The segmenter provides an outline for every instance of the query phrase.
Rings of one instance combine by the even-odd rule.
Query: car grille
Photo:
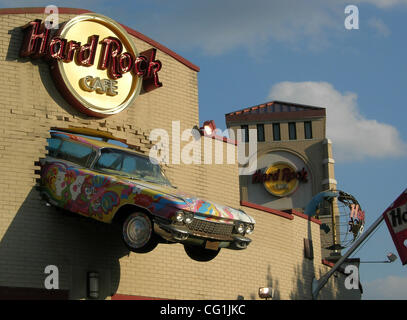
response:
[[[188,225],[188,228],[196,233],[212,235],[217,236],[222,236],[222,238],[231,236],[234,226],[233,224],[229,224],[219,223],[202,220],[197,219],[193,219],[192,223]]]

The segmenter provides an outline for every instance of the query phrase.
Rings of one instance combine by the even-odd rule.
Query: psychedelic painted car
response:
[[[184,244],[185,250],[190,257],[199,261],[207,261],[213,259],[222,248],[235,249],[245,249],[251,241],[246,235],[254,231],[255,220],[243,211],[192,196],[178,191],[169,181],[158,164],[147,156],[130,149],[95,139],[64,132],[51,132],[51,137],[48,141],[48,156],[41,161],[41,193],[48,203],[53,205],[105,223],[118,223],[121,228],[122,239],[129,250],[140,253],[149,252],[162,240]]]

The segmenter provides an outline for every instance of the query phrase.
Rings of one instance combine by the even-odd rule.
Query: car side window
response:
[[[48,144],[47,148],[48,152],[48,155],[52,157],[56,157],[57,153],[58,150],[62,143],[62,140],[60,139],[54,138],[50,138],[46,140],[48,140]]]
[[[133,157],[124,156],[122,171],[129,173],[134,173],[136,170],[136,159]]]
[[[85,145],[70,141],[63,141],[62,145],[57,155],[57,158],[63,159],[77,164],[82,166],[86,166],[88,162],[94,153],[92,148]]]
[[[119,171],[121,169],[122,161],[122,157],[121,153],[109,152],[109,150],[105,150],[100,157],[97,162],[95,166],[96,169],[106,169],[115,170]]]

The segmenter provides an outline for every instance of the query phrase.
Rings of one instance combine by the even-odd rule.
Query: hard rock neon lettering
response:
[[[143,88],[146,93],[162,86],[162,84],[159,80],[158,73],[162,66],[161,62],[156,59],[156,49],[154,48],[144,51],[137,58],[129,52],[123,52],[123,45],[119,38],[111,37],[107,37],[99,41],[99,35],[91,35],[85,45],[77,41],[64,39],[56,36],[51,37],[50,30],[45,27],[41,20],[37,19],[23,26],[24,38],[20,52],[20,57],[28,57],[37,58],[44,57],[50,60],[58,60],[68,64],[73,61],[79,66],[89,67],[95,64],[97,47],[100,43],[102,47],[100,56],[98,60],[98,68],[102,70],[107,70],[107,74],[110,79],[115,80],[120,79],[124,73],[131,72],[135,76],[139,76],[143,77]]]
[[[264,173],[260,169],[255,172],[252,176],[252,183],[263,183],[267,181],[280,181],[280,180],[288,183],[289,182],[294,179],[296,179],[300,181],[301,182],[307,182],[308,180],[308,172],[304,169],[306,168],[302,168],[302,170],[296,172],[288,168],[281,169],[283,170],[278,169],[268,174]]]

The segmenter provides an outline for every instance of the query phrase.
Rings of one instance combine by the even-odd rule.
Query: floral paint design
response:
[[[108,174],[101,174],[88,169],[81,169],[68,165],[62,161],[45,162],[42,168],[41,176],[42,186],[42,192],[54,203],[58,206],[73,212],[105,222],[111,222],[115,214],[120,207],[127,204],[134,204],[147,209],[154,214],[170,220],[179,209],[195,212],[195,218],[218,222],[221,218],[223,223],[232,223],[236,220],[251,222],[250,218],[241,211],[220,205],[181,193],[175,193],[173,189],[163,187],[145,182],[131,180]]]
[[[119,207],[126,204],[135,204],[148,209],[152,212],[160,211],[165,217],[177,209],[175,207],[171,208],[166,200],[157,192],[132,185],[114,177],[98,175],[89,170],[79,170],[62,162],[53,162],[45,165],[42,169],[42,192],[44,193],[59,206],[65,209],[106,222],[110,222]]]

